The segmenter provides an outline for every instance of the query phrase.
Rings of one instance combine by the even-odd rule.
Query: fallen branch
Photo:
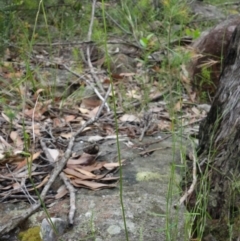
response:
[[[47,193],[51,187],[56,178],[61,172],[62,171],[71,155],[73,146],[76,138],[86,127],[94,123],[98,120],[107,99],[110,93],[111,89],[110,85],[109,88],[106,94],[105,98],[100,107],[95,117],[91,119],[84,123],[84,125],[72,136],[70,140],[66,151],[65,152],[64,156],[57,162],[47,183],[41,193],[38,202],[30,207],[29,209],[24,210],[24,213],[20,215],[7,220],[6,224],[0,227],[0,236],[7,233],[15,228],[25,220],[39,209],[46,196]]]
[[[69,180],[62,171],[60,175],[60,176],[69,192],[70,196],[70,202],[69,219],[69,224],[73,225],[73,221],[75,212],[76,211],[76,207],[75,202],[76,204],[75,198],[76,200],[75,193],[75,189],[69,181]]]

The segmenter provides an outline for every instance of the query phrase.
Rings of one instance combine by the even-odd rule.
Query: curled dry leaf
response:
[[[11,123],[11,121],[9,117],[2,112],[2,117],[9,123]]]
[[[55,199],[59,199],[63,197],[67,194],[68,194],[68,191],[65,185],[63,185],[59,187],[57,191],[57,194],[55,195]]]
[[[56,127],[64,127],[65,126],[65,122],[59,118],[54,118],[53,121],[53,126]]]
[[[96,107],[88,113],[89,118],[94,118],[98,112],[98,111],[100,107],[100,105]]]
[[[23,146],[23,142],[18,134],[18,133],[17,131],[13,131],[10,133],[10,137],[11,139],[14,143],[15,147],[22,150]]]
[[[87,153],[83,153],[80,157],[81,158],[75,159],[69,159],[67,163],[67,164],[72,165],[70,164],[78,165],[76,164],[86,165],[90,165],[95,161],[96,157],[96,155],[92,155]]]
[[[53,101],[52,100],[48,100],[48,101],[43,102],[45,103],[39,103],[41,102],[36,103],[35,107],[31,109],[25,109],[24,112],[25,116],[35,120],[40,120],[44,118],[43,115],[48,109],[49,104]]]
[[[15,169],[15,171],[16,171],[27,165],[29,163],[31,163],[35,160],[40,156],[41,152],[39,152],[41,151],[37,152],[30,156],[31,157],[26,158],[22,161],[15,162],[17,165]]]
[[[81,108],[80,106],[79,111],[83,114],[88,114],[89,112],[89,110],[84,108]]]
[[[12,186],[14,190],[16,190],[20,188],[21,188],[21,184],[18,182],[15,183],[14,182]]]
[[[10,152],[8,151],[12,149],[10,144],[7,143],[1,135],[0,137],[0,160],[3,160],[5,157],[6,152]]]
[[[81,173],[75,170],[68,168],[66,168],[63,170],[66,175],[71,178],[75,178],[76,180],[76,177],[83,180],[89,179],[93,179],[92,178]]]
[[[121,120],[119,121],[126,122],[134,122],[139,123],[140,121],[140,120],[137,116],[130,114],[125,114],[119,118]]]
[[[112,170],[120,166],[118,162],[114,162],[116,163],[105,163],[104,166],[107,170]],[[121,163],[122,165],[123,163],[123,162],[126,160],[124,159],[120,161]]]
[[[94,190],[98,190],[106,188],[112,188],[116,187],[116,184],[106,184],[94,182],[89,181],[85,181],[77,179],[73,180],[71,180],[71,182],[74,186],[79,187],[90,188],[88,189]]]
[[[58,159],[60,152],[59,154],[59,150],[55,149],[53,149],[47,148],[47,150],[50,155],[52,159],[50,159],[54,161],[52,162],[56,162]]]
[[[28,189],[28,191],[32,191],[41,187],[47,183],[50,177],[50,175],[48,175],[41,181],[42,182],[34,187],[35,188]]]
[[[67,164],[67,167],[71,169],[80,168],[87,171],[92,172],[98,170],[100,170],[102,167],[103,169],[103,167],[106,162],[96,162],[92,164],[93,165],[87,166],[75,165],[71,165]]]
[[[64,116],[64,120],[68,123],[74,120],[75,120],[76,116],[74,115],[66,115],[68,116]]]
[[[92,96],[94,97],[84,98],[82,101],[81,108],[94,108],[100,106],[102,102],[97,96]]]
[[[102,177],[101,181],[114,181],[119,180],[119,177],[109,176],[107,176],[103,178]]]
[[[38,97],[41,92],[44,92],[44,89],[39,89],[34,93],[33,100],[36,101]]]
[[[81,173],[89,177],[94,179],[96,176],[96,175],[86,170],[80,168],[76,168],[74,169]]]
[[[182,108],[182,101],[179,101],[175,104],[174,109],[176,111],[180,111]]]
[[[61,137],[68,139],[70,139],[74,134],[74,132],[70,132],[72,133],[63,133],[59,134],[61,135]]]
[[[192,109],[190,110],[194,111],[192,112],[198,116],[200,115],[200,113],[199,109],[195,108],[197,107],[192,107]]]

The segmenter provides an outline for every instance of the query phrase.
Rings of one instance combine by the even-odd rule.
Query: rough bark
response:
[[[199,131],[198,166],[198,181],[194,192],[189,198],[186,203],[188,210],[201,213],[203,214],[196,217],[194,225],[193,236],[198,237],[200,232],[199,229],[204,223],[204,236],[203,240],[208,240],[209,235],[214,236],[214,240],[220,241],[233,240],[240,240],[240,143],[240,25],[238,25],[233,33],[230,43],[227,56],[225,59],[223,70],[220,76],[220,82],[210,110],[205,120],[201,123]],[[181,183],[184,190],[191,184],[191,178],[192,168],[189,164],[185,180]]]
[[[195,57],[191,60],[187,67],[192,84],[200,100],[207,100],[210,96],[213,97],[216,93],[217,88],[219,84],[219,78],[222,68],[222,59],[225,59],[227,54],[228,48],[232,34],[236,27],[236,26],[240,24],[240,16],[235,15],[223,21],[211,29],[203,32],[199,38],[190,45],[195,53]]]

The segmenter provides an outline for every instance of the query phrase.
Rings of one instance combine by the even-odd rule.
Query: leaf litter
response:
[[[14,83],[19,80],[19,84],[10,85],[3,81],[1,93],[6,97],[6,104],[1,107],[1,114],[0,121],[2,128],[0,132],[0,196],[2,201],[15,201],[18,193],[20,197],[25,189],[24,195],[34,195],[34,188],[41,190],[59,159],[63,156],[70,139],[85,122],[95,117],[102,102],[97,92],[103,94],[110,84],[110,79],[114,76],[113,91],[117,97],[117,118],[119,122],[119,136],[131,138],[147,135],[153,135],[161,131],[171,132],[178,126],[189,126],[188,133],[196,132],[194,125],[205,116],[206,112],[195,103],[195,94],[191,88],[185,66],[181,66],[184,73],[179,76],[186,91],[180,98],[176,98],[173,110],[180,115],[179,121],[175,125],[175,117],[169,112],[168,103],[164,100],[164,96],[170,93],[166,84],[153,77],[154,81],[151,81],[141,62],[132,64],[130,72],[116,67],[112,73],[108,74],[102,64],[98,69],[94,69],[99,83],[95,83],[93,75],[85,66],[80,72],[76,72],[77,62],[71,54],[64,57],[59,58],[57,48],[49,51],[45,45],[39,52],[39,45],[31,54],[32,83],[23,84],[24,73],[26,66],[17,58],[10,61],[4,61],[0,70],[4,79]],[[119,177],[115,175],[120,164],[115,160],[101,160],[101,150],[97,150],[97,153],[85,152],[82,148],[79,155],[73,152],[63,171],[74,186],[94,190],[116,187]],[[82,133],[82,137],[89,136],[89,140],[84,142],[88,147],[93,143],[100,143],[110,137],[116,138],[116,131],[113,111],[105,109],[96,124],[86,127]],[[139,111],[139,107],[141,107],[145,90],[139,84],[139,78],[143,78],[144,84],[148,86],[149,92],[147,115],[144,109]],[[66,189],[53,190],[52,198],[61,198],[68,193]],[[61,46],[61,51],[73,52],[74,47],[69,44],[69,46]],[[89,95],[80,90],[91,86],[93,93]],[[158,74],[162,71],[160,65],[152,67],[152,71]],[[45,149],[50,156],[46,156],[40,141],[45,143]],[[94,56],[96,61],[103,59],[101,51],[101,56]],[[135,53],[140,60],[142,50]],[[126,111],[124,107],[132,107],[131,111]],[[113,102],[111,94],[108,105]],[[132,57],[124,53],[125,57],[123,59]],[[96,85],[102,87],[96,92]],[[122,43],[127,50],[128,44]],[[120,84],[124,91],[120,92]],[[12,99],[13,94],[17,97]],[[53,69],[56,75],[52,74]],[[33,189],[32,182],[35,186]]]

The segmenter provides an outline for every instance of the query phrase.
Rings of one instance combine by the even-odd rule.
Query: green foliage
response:
[[[0,1],[0,42],[0,55],[3,51],[5,46],[8,41],[10,31],[14,14],[17,7],[21,5],[23,1],[17,0],[13,1]]]
[[[193,39],[197,39],[200,35],[201,33],[199,29],[192,29],[188,28],[185,30],[186,34],[187,35],[193,38]]]
[[[140,39],[140,43],[142,46],[142,47],[146,49],[148,46],[149,48],[150,40],[153,36],[152,32],[151,34],[150,34],[146,37],[144,39],[144,37]]]

